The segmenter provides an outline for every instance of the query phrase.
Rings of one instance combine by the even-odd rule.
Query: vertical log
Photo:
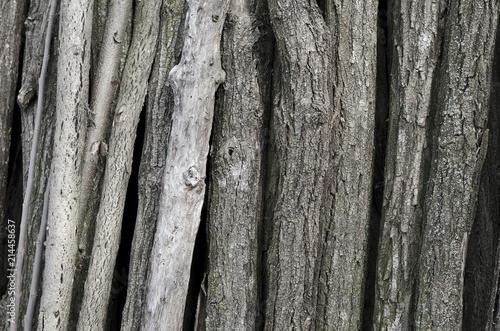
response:
[[[475,215],[478,192],[479,180],[488,145],[488,131],[486,125],[489,108],[494,47],[499,11],[498,1],[483,1],[465,0],[457,2],[450,2],[447,11],[447,21],[444,39],[444,48],[443,59],[439,73],[439,87],[437,100],[429,181],[425,196],[424,221],[422,232],[422,245],[419,264],[419,276],[416,289],[417,299],[415,310],[415,328],[424,330],[433,329],[443,329],[460,330],[462,326],[462,313],[464,274],[468,241],[473,220]]]
[[[86,124],[86,111],[83,105],[89,100],[90,42],[93,0],[82,0],[80,1],[62,1],[60,8],[59,47],[56,118],[53,157],[51,171],[49,213],[45,264],[40,312],[38,322],[38,330],[66,330],[69,318],[69,312],[75,267],[75,253],[77,249],[76,229],[79,189],[81,182],[81,170],[82,154]]]
[[[208,233],[209,243],[209,264],[207,294],[207,329],[242,330],[255,330],[259,311],[260,254],[258,249],[262,218],[263,207],[262,195],[264,174],[263,157],[265,150],[265,127],[268,123],[271,94],[272,33],[267,15],[267,6],[260,4],[252,7],[252,1],[244,0],[232,0],[230,6],[224,29],[222,47],[222,65],[226,71],[226,81],[219,91],[214,123],[210,184]]]
[[[265,330],[314,330],[316,326],[316,316],[319,274],[324,235],[324,227],[330,211],[330,186],[334,175],[331,171],[332,147],[339,142],[334,139],[338,133],[338,113],[334,114],[331,58],[332,54],[332,42],[330,33],[315,2],[300,0],[277,1],[269,0],[271,22],[276,38],[281,71],[274,77],[280,77],[279,91],[275,91],[271,123],[271,158],[268,180],[273,195],[268,202],[269,206],[266,215],[266,228],[270,237],[266,260],[266,305]]]
[[[336,46],[332,60],[332,64],[335,69],[335,103],[340,110],[341,118],[340,134],[341,156],[334,192],[335,199],[331,218],[329,222],[325,251],[323,255],[322,276],[320,295],[320,312],[318,318],[323,321],[316,326],[326,330],[361,330],[368,249],[368,234],[370,218],[372,186],[376,81],[377,5],[375,1],[353,2],[331,1],[326,1],[326,10],[327,22]]]
[[[139,171],[138,209],[131,252],[126,303],[123,309],[121,331],[134,331],[139,329],[141,324],[141,315],[145,300],[147,275],[149,267],[149,261],[155,233],[158,214],[162,176],[165,168],[167,144],[169,140],[172,114],[174,101],[172,88],[168,82],[168,74],[178,61],[181,55],[182,47],[182,34],[187,6],[185,0],[169,0],[163,2],[160,17],[160,27],[155,60],[149,82],[147,102],[145,112],[145,136]]]
[[[393,330],[410,329],[413,317],[414,289],[418,267],[417,263],[420,246],[420,236],[425,188],[429,164],[428,152],[429,117],[432,113],[434,84],[440,51],[440,27],[443,23],[439,18],[439,14],[445,10],[444,3],[440,4],[430,0],[424,2],[419,6],[414,6],[412,1],[389,1],[389,51],[391,55],[390,81],[389,128],[385,174],[384,197],[380,238],[378,254],[374,320],[375,330]]]
[[[139,118],[142,111],[147,90],[146,88],[154,57],[159,25],[159,12],[161,8],[161,0],[142,0],[137,6],[135,11],[133,35],[124,70],[112,126],[112,130],[109,142],[109,149],[100,141],[97,147],[97,152],[103,156],[107,154],[105,175],[103,181],[103,189],[101,193],[99,210],[96,219],[95,232],[90,263],[78,323],[77,330],[104,330],[106,325],[106,317],[115,263],[120,241],[121,229],[126,193],[131,171],[134,145]]]
[[[174,67],[170,73],[170,78],[174,93],[174,110],[170,138],[168,143],[166,165],[162,186],[163,190],[160,200],[160,207],[155,238],[151,254],[150,267],[147,284],[146,302],[142,326],[142,330],[162,329],[166,323],[171,330],[181,330],[189,279],[191,260],[200,219],[205,190],[206,164],[213,117],[215,92],[220,83],[224,82],[225,74],[221,68],[220,55],[220,42],[223,25],[229,4],[229,0],[215,2],[190,0],[185,26],[183,50],[180,64]]]

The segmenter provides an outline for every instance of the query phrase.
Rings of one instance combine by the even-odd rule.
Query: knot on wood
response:
[[[196,187],[200,181],[201,177],[199,172],[197,168],[195,166],[191,166],[183,175],[184,182],[187,187],[192,188]]]

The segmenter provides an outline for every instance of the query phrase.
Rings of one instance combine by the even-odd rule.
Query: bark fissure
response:
[[[129,286],[127,290],[127,298],[123,312],[121,330],[136,330],[140,327],[142,310],[145,299],[146,283],[150,256],[158,215],[161,180],[164,172],[167,146],[170,134],[171,120],[173,109],[173,92],[168,80],[168,74],[180,57],[182,46],[182,32],[187,3],[183,0],[163,1],[160,14],[161,22],[155,59],[149,83],[146,110],[145,136],[138,181],[139,188],[138,197],[138,209],[131,251],[129,274]]]
[[[331,192],[335,195],[323,257],[322,286],[327,286],[320,292],[321,312],[325,329],[360,329],[362,324],[363,306],[368,247],[368,236],[371,202],[376,95],[377,5],[376,1],[366,1],[362,3],[342,4],[336,1],[326,1],[327,20],[335,45],[332,64],[335,68],[335,107],[339,108],[341,125],[340,130],[340,157],[335,181],[336,185]],[[353,23],[363,21],[362,27]]]
[[[271,231],[266,261],[267,297],[265,330],[286,329],[294,328],[304,330],[315,329],[321,248],[323,241],[325,218],[321,212],[328,203],[327,189],[331,182],[330,168],[332,131],[336,129],[333,107],[333,87],[330,60],[332,52],[330,34],[316,4],[305,1],[287,1],[283,2],[269,1],[269,11],[281,61],[281,81],[280,92],[276,91],[271,123],[273,152],[277,160],[273,162],[270,186],[274,185],[271,212]],[[301,189],[308,190],[307,194],[302,194]]]

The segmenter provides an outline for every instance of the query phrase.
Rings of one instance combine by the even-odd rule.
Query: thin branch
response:
[[[15,289],[15,315],[14,319],[17,323],[17,314],[18,316],[22,288],[21,283],[25,244],[28,224],[29,206],[34,181],[35,165],[40,125],[41,121],[44,98],[45,81],[48,63],[54,17],[57,4],[57,0],[52,0],[50,9],[46,36],[45,37],[44,51],[41,71],[39,81],[37,108],[36,108],[34,132],[30,154],[30,159],[27,184],[23,204],[16,260],[15,278],[16,282]],[[10,330],[13,331],[17,330],[16,323],[11,323]]]
[[[48,178],[45,192],[44,196],[44,200],[42,216],[38,237],[37,236],[35,259],[33,268],[33,272],[30,289],[30,292],[27,310],[24,320],[24,330],[27,331],[31,330],[33,318],[40,275],[42,256],[45,238],[48,214],[49,188],[50,178]]]
[[[112,0],[109,5],[108,13],[97,72],[97,77],[93,89],[90,107],[92,122],[87,131],[85,152],[82,173],[82,187],[80,195],[78,230],[83,226],[83,230],[79,230],[79,247],[87,252],[87,243],[89,236],[89,228],[93,225],[84,223],[89,202],[92,192],[99,159],[103,154],[103,147],[110,124],[111,115],[113,108],[111,104],[115,98],[118,84],[113,83],[121,76],[120,69],[120,62],[123,56],[123,45],[127,43],[125,39],[129,37],[126,31],[132,12],[132,0]]]

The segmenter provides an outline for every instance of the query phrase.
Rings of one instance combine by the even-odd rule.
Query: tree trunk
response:
[[[0,4],[2,90],[0,117],[5,133],[0,140],[0,216],[20,222],[21,192],[27,183],[37,92],[45,95],[33,180],[22,273],[15,281],[23,289],[13,330],[23,327],[39,229],[47,183],[50,174],[48,234],[44,252],[33,326],[41,330],[154,330],[158,329],[359,330],[497,329],[500,322],[500,246],[498,132],[499,52],[498,3],[493,0],[388,1],[288,0],[189,0],[163,0],[63,1],[56,16],[45,91],[38,91],[50,1],[32,0],[29,5],[13,0]],[[6,277],[0,280],[1,310],[11,301]],[[2,251],[0,265],[6,266],[8,250]],[[2,313],[0,330],[10,326]],[[1,227],[0,243],[8,238]],[[8,158],[11,151],[23,156]],[[16,93],[19,107],[12,103]]]
[[[447,10],[447,22],[443,40],[444,48],[438,81],[437,110],[434,118],[435,128],[433,134],[434,139],[431,149],[431,166],[425,200],[418,282],[416,287],[415,328],[424,330],[444,328],[458,330],[462,328],[462,320],[464,273],[469,236],[476,211],[476,205],[480,175],[488,146],[488,131],[486,125],[489,108],[492,66],[499,9],[497,1],[488,1],[479,3],[474,1],[451,2]],[[457,39],[463,42],[457,43]]]
[[[90,144],[98,144],[98,150],[94,151],[104,157],[108,154],[99,210],[97,215],[95,233],[91,258],[77,330],[104,330],[106,325],[106,315],[114,267],[119,245],[125,197],[132,165],[133,150],[137,127],[145,98],[147,82],[151,69],[158,32],[158,17],[161,6],[161,0],[142,1],[136,8],[133,36],[125,67],[113,121],[109,147],[109,152],[106,145],[101,141],[89,141]],[[119,43],[120,34],[114,34],[114,42]]]
[[[53,157],[51,171],[54,175],[50,177],[49,217],[41,304],[38,325],[38,330],[66,330],[69,318],[69,311],[75,266],[75,254],[77,247],[76,234],[79,188],[81,184],[81,152],[85,137],[82,133],[86,128],[86,111],[84,104],[88,102],[89,95],[90,39],[92,16],[92,1],[62,2],[60,12],[59,49],[56,118]]]
[[[181,330],[183,323],[183,317],[190,272],[189,269],[200,219],[205,190],[206,164],[213,116],[215,92],[220,83],[224,82],[225,74],[221,68],[219,47],[223,24],[226,16],[229,0],[224,0],[214,4],[196,0],[190,0],[184,35],[184,45],[180,64],[173,68],[169,75],[174,93],[174,109],[171,132],[167,148],[167,154],[157,226],[150,259],[144,319],[141,330],[161,329],[166,322],[172,330]]]
[[[262,228],[265,138],[270,110],[271,87],[272,51],[273,39],[266,6],[259,4],[252,6],[252,2],[247,0],[232,0],[224,28],[223,40],[222,65],[226,72],[226,81],[219,91],[216,106],[210,170],[208,237],[209,241],[209,257],[207,299],[207,329],[212,330],[253,330],[261,327],[263,322],[260,310],[261,268],[259,247]],[[249,50],[241,53],[242,48]]]
[[[27,289],[31,281],[35,251],[34,251],[44,204],[44,195],[50,171],[55,126],[56,106],[57,74],[58,53],[54,48],[50,51],[45,88],[45,94],[35,164],[33,184],[30,206],[27,217],[27,233],[21,280],[17,280],[23,288]],[[27,17],[26,36],[21,91],[18,95],[18,102],[21,107],[21,120],[22,132],[18,142],[21,146],[22,154],[22,161],[19,165],[23,167],[23,174],[19,177],[26,191],[29,163],[34,132],[35,110],[37,106],[36,93],[38,89],[38,82],[44,49],[44,44],[40,40],[44,41],[47,30],[50,0],[43,4],[36,2],[31,3]],[[22,325],[30,291],[22,290],[18,310],[18,322]],[[52,44],[57,39],[58,31],[53,28]],[[58,16],[54,17],[54,25],[57,26]],[[22,90],[31,92],[23,95]],[[26,64],[26,58],[31,60]],[[36,320],[33,326],[36,327]]]
[[[340,161],[334,192],[335,200],[327,231],[325,251],[323,255],[323,265],[320,295],[320,316],[325,324],[318,323],[317,328],[328,330],[361,330],[368,249],[368,236],[371,206],[375,108],[376,78],[376,45],[377,39],[376,4],[373,0],[360,3],[342,3],[338,1],[326,1],[327,20],[336,48],[331,62],[335,70],[335,105],[339,107],[341,116],[340,137]],[[363,21],[362,26],[354,23]],[[354,40],[362,40],[359,45]]]
[[[168,74],[178,61],[182,48],[182,32],[186,8],[184,0],[174,0],[164,2],[160,15],[160,27],[158,39],[158,47],[149,83],[149,91],[145,110],[146,114],[145,137],[139,173],[138,209],[131,251],[127,296],[123,314],[121,331],[138,330],[141,324],[142,310],[145,300],[146,283],[149,265],[149,259],[154,238],[159,207],[160,185],[165,167],[167,144],[169,139],[171,119],[173,110],[173,94],[172,89],[168,82]]]
[[[276,37],[278,55],[281,61],[279,90],[275,91],[271,123],[271,167],[268,181],[274,195],[269,203],[265,226],[271,237],[265,261],[266,283],[266,319],[265,330],[295,329],[312,330],[316,327],[316,308],[325,222],[328,216],[331,177],[331,146],[337,142],[332,140],[332,130],[338,130],[338,111],[334,115],[331,59],[332,51],[331,36],[316,4],[305,1],[292,0],[281,2],[270,0],[269,5],[272,26]]]
[[[11,140],[12,128],[12,122],[18,77],[18,72],[20,59],[21,41],[21,30],[23,26],[23,22],[17,18],[24,15],[26,5],[26,1],[4,1],[0,6],[0,38],[3,42],[3,47],[0,47],[0,224],[3,228],[7,228],[6,215],[6,191]],[[5,276],[5,271],[8,267],[1,260],[0,265],[1,275]],[[4,237],[0,241],[0,247],[5,251]],[[2,277],[2,285],[5,277]]]
[[[440,41],[441,35],[439,14],[445,12],[444,3],[437,5],[431,1],[425,1],[422,6],[412,6],[412,1],[389,1],[390,20],[389,33],[389,41],[391,72],[390,90],[389,127],[385,174],[384,196],[380,242],[378,248],[377,277],[374,320],[376,330],[391,330],[410,329],[412,322],[412,311],[414,287],[418,271],[418,260],[425,184],[428,176],[429,159],[427,146],[430,142],[428,117],[432,115],[435,71],[440,51]]]

